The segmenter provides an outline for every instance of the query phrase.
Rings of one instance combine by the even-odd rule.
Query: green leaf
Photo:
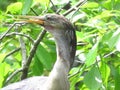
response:
[[[109,31],[107,32],[106,32],[102,38],[102,42],[106,42],[104,43],[108,42],[108,41],[112,36],[114,32],[113,31]]]
[[[110,48],[111,49],[112,49],[116,46],[118,41],[119,41],[120,37],[120,28],[115,32],[114,32],[112,36],[108,41],[108,45]]]
[[[1,88],[4,80],[4,77],[7,75],[10,70],[10,66],[8,64],[4,63],[0,63],[0,86]]]
[[[95,61],[97,56],[98,46],[99,42],[97,42],[92,48],[89,52],[86,57],[86,61],[85,59],[86,63],[87,67],[88,66],[92,65]]]
[[[43,5],[48,6],[50,2],[50,0],[43,0],[45,1],[41,0],[37,0]]]
[[[114,6],[113,8],[117,10],[120,10],[120,1],[118,0],[113,0],[111,1],[115,1]]]
[[[85,33],[81,32],[76,31],[77,41],[83,41],[84,35],[84,34]]]
[[[75,74],[77,73],[78,70],[79,72],[79,67],[75,67],[71,69],[73,70],[70,71],[70,73],[72,77],[70,77],[70,80],[69,78],[71,89],[69,90],[75,90],[75,87],[76,83],[77,83],[81,80],[83,80],[83,78],[80,78],[80,74],[82,73]]]
[[[116,48],[120,53],[120,39],[119,39],[116,46]]]
[[[21,2],[15,2],[17,3],[13,3],[8,6],[7,9],[6,13],[10,12],[12,14],[21,14],[22,4]]]
[[[120,10],[120,1],[118,0],[105,0],[107,1],[103,2],[102,6],[103,5],[106,9],[113,10],[113,9]]]
[[[44,66],[47,70],[51,70],[53,64],[51,55],[50,55],[46,49],[41,45],[39,45],[37,50],[36,53],[37,56],[40,61]]]
[[[84,78],[84,82],[89,89],[90,90],[99,90],[99,89],[102,85],[102,81],[100,73],[97,67],[95,66],[93,67],[92,68],[87,74],[86,74]]]
[[[103,1],[102,5],[107,9],[111,10],[113,8],[112,5],[111,1],[114,1],[112,0],[105,0],[107,1]]]
[[[22,15],[26,15],[29,11],[32,4],[33,0],[25,0],[23,6],[22,11]]]
[[[89,2],[87,3],[83,5],[82,4],[82,8],[96,8],[100,5],[98,3],[94,2]]]
[[[36,55],[35,55],[32,68],[31,68],[33,75],[37,76],[42,74],[43,72],[43,65],[42,64]]]
[[[103,81],[106,86],[107,86],[108,80],[110,73],[110,69],[108,65],[106,63],[102,62],[101,62],[100,66],[100,70],[102,78]]]
[[[47,9],[50,3],[50,0],[35,0],[36,3],[40,3],[40,4],[42,8]]]
[[[115,78],[115,90],[119,90],[120,88],[120,66],[116,69]]]
[[[0,54],[0,63],[3,61],[6,55],[7,54]]]

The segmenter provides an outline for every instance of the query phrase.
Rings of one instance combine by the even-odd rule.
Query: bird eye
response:
[[[53,20],[51,19],[53,18],[49,17],[46,16],[47,21],[48,20]]]

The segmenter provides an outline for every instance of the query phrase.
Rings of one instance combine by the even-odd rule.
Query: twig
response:
[[[75,8],[77,8],[82,5],[84,5],[82,4],[87,2],[87,0],[80,0],[76,5],[71,8],[63,14],[65,16],[72,12],[73,11],[77,9]]]
[[[21,54],[22,58],[22,68],[23,70],[22,71],[21,80],[25,79],[27,77],[27,73],[24,68],[26,67],[27,57],[27,53],[25,43],[22,37],[19,37],[19,39],[21,50],[21,52],[22,56]],[[16,25],[15,30],[16,32],[21,31],[18,29],[22,29],[20,27],[20,25]]]
[[[31,41],[33,42],[31,43],[34,43],[34,39],[33,39],[28,35],[21,33],[15,32],[11,32],[13,33],[9,33],[4,36],[8,36],[17,35],[23,36],[27,38]]]
[[[84,46],[89,44],[84,42],[83,42],[79,42],[78,41],[77,46]]]
[[[68,7],[72,6],[71,5],[70,3],[72,2],[70,0],[68,3],[61,8],[56,11],[57,14],[59,14],[63,8],[64,10],[66,6],[67,8],[69,9],[65,9],[67,10],[70,9]]]
[[[24,69],[21,68],[17,70],[12,73],[7,79],[5,83],[6,84],[16,75]]]
[[[24,64],[23,68],[23,72],[24,72],[22,76],[23,76],[22,79],[26,78],[27,76],[29,67],[33,57],[34,57],[37,47],[38,46],[40,42],[43,38],[46,32],[44,29],[39,35],[34,43],[32,49],[31,47],[30,53],[28,57],[26,62]],[[31,8],[32,11],[37,15],[38,15],[35,11]]]
[[[20,38],[20,42],[21,48],[22,60],[22,64],[23,72],[22,70],[21,80],[25,79],[27,77],[27,73],[26,75],[27,72],[23,69],[26,67],[27,58],[26,47],[23,39],[22,38],[21,36]]]
[[[23,70],[25,73],[25,77],[27,77],[28,70],[33,57],[34,57],[37,47],[38,46],[40,42],[43,38],[45,36],[46,32],[44,29],[39,35],[33,45],[33,46],[30,51],[30,55],[28,56],[27,61],[23,68]],[[38,15],[31,7],[31,12],[32,10],[35,14],[35,15],[39,16]],[[52,1],[51,2],[52,4]]]
[[[35,12],[33,8],[30,8],[30,9],[34,14],[38,16],[39,15]]]
[[[16,48],[16,49],[12,51],[7,54],[2,62],[3,63],[5,59],[6,58],[11,55],[20,50],[20,46],[19,48]]]
[[[50,0],[51,3],[55,12],[57,11],[57,9],[53,2],[51,1],[53,0]]]
[[[46,32],[44,29],[39,35],[36,40],[33,46],[30,51],[29,57],[27,59],[26,66],[25,64],[24,70],[26,73],[26,78],[27,76],[28,70],[33,57],[34,57],[36,50],[40,42],[43,38]]]
[[[26,67],[27,58],[26,47],[23,39],[22,38],[21,36],[19,39],[21,47],[22,60],[22,64],[23,72],[22,70],[21,80],[25,79],[27,77],[27,73],[26,75],[27,72],[23,69]]]
[[[9,29],[0,37],[0,44],[2,40],[6,35],[8,33],[9,33],[10,30],[17,24],[24,24],[20,22],[16,22],[14,23],[13,23]]]
[[[103,56],[105,58],[106,58],[111,55],[115,53],[117,51],[115,50]]]
[[[2,40],[6,35],[6,34],[17,24],[16,23],[12,24],[12,25],[0,38],[0,44]]]
[[[75,76],[81,72],[82,73],[81,71],[85,71],[84,70],[86,67],[85,63],[84,65],[83,63],[81,67],[79,67],[79,70],[74,74],[70,76],[68,76],[69,80],[70,78]]]
[[[44,29],[39,35],[36,40],[32,48],[31,48],[29,57],[27,59],[27,65],[26,63],[27,66],[26,67],[28,68],[30,64],[35,53],[38,45],[39,45],[40,41],[42,40],[46,32]]]
[[[6,84],[18,73],[22,71],[24,72],[24,70],[25,66],[24,68],[26,56],[25,44],[23,44],[23,42],[22,37],[20,41],[21,43],[22,57],[23,60],[22,61],[23,64],[24,62],[24,65],[22,64],[22,68],[19,69],[13,72],[7,79],[5,83]],[[12,25],[1,37],[0,40],[2,40],[5,36],[10,35],[6,33],[10,33],[9,32],[15,25],[17,28],[19,24],[20,25],[25,24],[22,22],[16,22],[13,24]],[[7,55],[6,57],[7,57],[19,50],[21,49],[19,47],[18,49],[14,50]],[[23,35],[23,34],[18,33],[20,34],[18,35]],[[29,38],[27,35],[24,35],[25,36]],[[13,33],[11,34],[15,34],[17,33]],[[17,27],[16,25],[17,23]],[[31,40],[32,40],[32,39],[31,38]],[[24,46],[24,47],[23,48],[23,46]],[[26,73],[27,73],[27,72],[26,71]]]

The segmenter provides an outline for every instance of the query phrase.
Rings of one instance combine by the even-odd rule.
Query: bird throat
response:
[[[68,78],[68,75],[71,65],[70,65],[74,58],[74,52],[72,56],[71,53],[73,50],[72,48],[74,48],[73,46],[74,42],[73,44],[70,43],[72,39],[68,37],[70,36],[64,34],[66,33],[64,32],[65,33],[59,32],[59,35],[58,32],[53,34],[56,44],[57,52],[57,58],[56,63],[55,63],[53,68],[49,76],[49,78],[47,83],[48,87],[47,85],[46,87],[48,90],[70,90],[69,82],[67,76]],[[75,37],[76,36],[73,36],[75,40],[76,40]],[[67,34],[71,35],[68,33],[67,33]],[[47,87],[51,88],[49,89]]]
[[[50,26],[45,26],[46,30],[48,30],[49,31],[54,29],[54,27],[49,25]]]

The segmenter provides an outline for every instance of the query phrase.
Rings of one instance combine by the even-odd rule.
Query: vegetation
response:
[[[39,15],[43,15],[47,13],[58,13],[65,16],[67,18],[76,26],[77,41],[76,62],[74,66],[71,70],[69,74],[69,78],[71,86],[71,90],[120,90],[120,11],[119,13],[120,7],[120,0],[87,0],[89,1],[84,0],[27,0],[0,0],[0,39],[0,88],[6,85],[20,80],[21,76],[25,73],[24,70],[27,60],[32,60],[29,67],[28,76],[29,77],[33,76],[48,75],[51,70],[54,63],[56,59],[55,44],[53,38],[50,34],[45,32],[41,26],[34,24],[26,24],[20,23],[14,24],[15,22],[19,22],[18,16],[23,15],[30,15],[34,16]],[[36,52],[32,49],[38,44]],[[76,6],[79,2],[80,1],[83,3],[81,4]],[[70,11],[68,10],[74,7],[76,7]]]

